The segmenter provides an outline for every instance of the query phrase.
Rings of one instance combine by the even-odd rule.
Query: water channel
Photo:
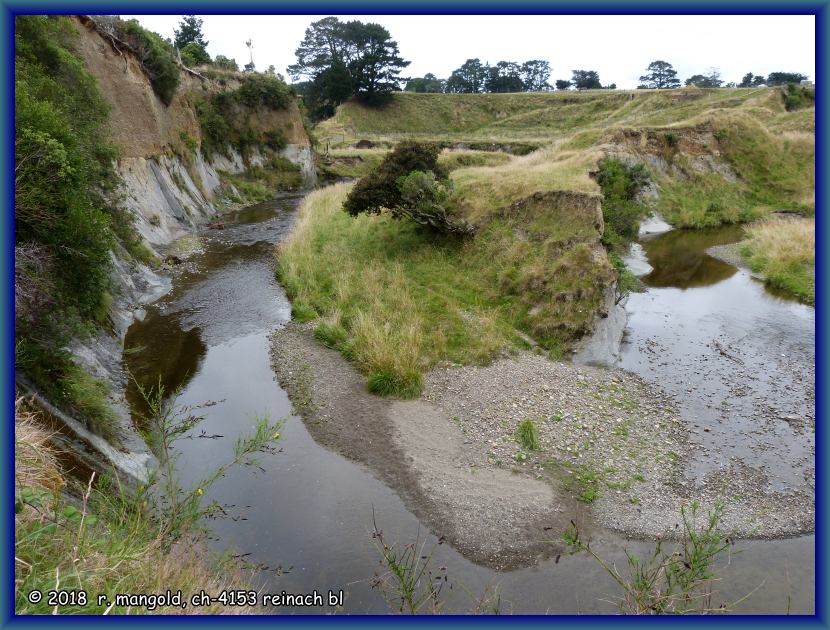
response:
[[[225,216],[225,229],[204,230],[199,236],[200,249],[177,271],[172,291],[147,309],[145,318],[130,327],[125,342],[124,364],[139,381],[151,386],[160,378],[168,391],[179,390],[178,405],[193,405],[221,401],[203,410],[204,420],[189,439],[180,440],[179,470],[185,485],[197,483],[231,455],[235,437],[249,432],[260,415],[284,419],[278,453],[260,458],[260,467],[234,468],[209,491],[207,498],[228,506],[228,517],[211,521],[212,544],[218,551],[232,550],[257,568],[254,579],[265,592],[345,590],[343,612],[365,613],[394,611],[371,581],[381,566],[371,535],[373,512],[387,541],[423,541],[426,551],[434,549],[433,566],[445,568],[449,580],[442,593],[445,612],[471,611],[487,588],[498,591],[502,613],[613,613],[617,587],[596,563],[585,555],[554,558],[529,567],[501,573],[474,564],[447,545],[436,546],[437,539],[408,511],[398,496],[360,466],[316,444],[275,379],[269,356],[269,333],[290,319],[290,304],[274,276],[274,245],[290,232],[301,195],[287,195]],[[644,279],[650,290],[629,299],[629,328],[620,364],[680,393],[692,381],[702,390],[683,409],[709,430],[702,439],[722,440],[724,458],[746,447],[729,439],[734,427],[721,427],[711,407],[706,381],[713,377],[695,355],[715,332],[727,354],[743,335],[758,336],[751,353],[740,355],[748,371],[770,359],[763,346],[771,334],[777,338],[769,352],[790,356],[812,344],[813,310],[769,295],[761,285],[738,270],[704,255],[706,243],[691,245],[689,256],[670,253],[695,236],[673,232],[643,244],[654,271]],[[733,602],[757,586],[758,590],[736,610],[749,613],[813,612],[814,607],[813,536],[773,541],[739,541],[735,548],[742,551],[719,562],[721,599]],[[592,545],[604,557],[625,564],[624,549],[644,553],[653,545],[623,539],[611,532],[599,532]],[[795,459],[811,457],[808,441],[798,442],[781,427],[757,440],[786,440]],[[728,321],[711,313],[724,307],[742,312],[760,300],[765,306]],[[145,406],[134,386],[127,394],[137,422]],[[760,370],[757,387],[771,387],[780,376]],[[772,452],[763,464],[779,472],[784,457]],[[286,609],[280,613],[321,613],[321,609]],[[707,287],[720,287],[717,294],[693,295]],[[199,439],[200,432],[222,438]],[[750,424],[740,424],[740,430],[752,431]],[[737,236],[723,234],[721,243]],[[786,474],[798,475],[797,465]],[[730,397],[728,405],[741,405]]]

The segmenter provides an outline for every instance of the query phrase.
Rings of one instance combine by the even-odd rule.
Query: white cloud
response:
[[[649,62],[659,58],[672,63],[681,79],[716,66],[725,81],[739,81],[746,72],[764,75],[776,70],[800,72],[815,77],[815,16],[778,15],[692,16],[491,16],[366,15],[337,17],[382,23],[398,43],[403,57],[412,62],[403,74],[418,77],[430,72],[444,79],[470,56],[484,61],[546,59],[553,68],[552,79],[570,78],[571,69],[597,69],[604,84],[616,83],[619,88],[634,88]],[[326,16],[239,15],[235,16],[202,15],[209,54],[236,58],[241,66],[249,60],[245,41],[252,38],[254,61],[260,71],[273,64],[282,75],[295,59],[294,52],[310,23]],[[140,16],[133,16],[148,28],[170,38],[181,16]]]

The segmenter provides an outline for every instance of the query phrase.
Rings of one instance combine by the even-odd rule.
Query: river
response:
[[[151,386],[160,378],[169,392],[178,389],[178,405],[195,405],[221,400],[203,410],[204,420],[180,446],[178,466],[185,487],[197,483],[231,455],[235,438],[250,431],[259,415],[284,419],[278,453],[261,457],[258,467],[236,467],[209,490],[206,498],[227,506],[228,516],[210,521],[212,548],[237,552],[254,568],[254,582],[266,592],[345,591],[344,612],[365,613],[395,611],[371,581],[381,567],[372,536],[373,513],[388,542],[410,543],[418,538],[433,555],[432,567],[445,567],[448,580],[441,594],[446,612],[467,612],[476,608],[480,595],[489,588],[498,593],[502,613],[612,613],[618,609],[606,600],[618,594],[614,581],[587,555],[561,557],[502,574],[475,564],[433,536],[404,505],[398,496],[362,467],[316,444],[273,375],[269,355],[269,333],[290,319],[290,304],[274,276],[273,246],[290,232],[301,195],[287,195],[225,216],[225,229],[206,230],[199,235],[200,249],[175,274],[172,291],[147,309],[145,318],[132,324],[125,341],[124,364],[138,381]],[[757,587],[757,591],[736,610],[751,613],[808,612],[814,611],[813,536],[775,541],[739,541],[735,548],[743,551],[719,561],[720,591],[725,601],[733,601]],[[639,346],[658,331],[660,319],[649,304],[658,287],[629,301],[631,329],[623,353],[623,366],[645,374],[649,361],[638,363]],[[610,532],[599,532],[591,545],[603,556],[624,564],[624,548],[644,554],[652,545],[622,539]],[[134,386],[126,392],[137,423],[145,406]],[[279,610],[283,613],[321,612],[320,608]],[[202,431],[219,439],[198,438]]]

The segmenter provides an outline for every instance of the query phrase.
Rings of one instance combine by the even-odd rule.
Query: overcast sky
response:
[[[398,43],[402,57],[412,63],[401,76],[421,76],[430,72],[443,79],[468,58],[478,57],[482,62],[548,60],[553,68],[551,79],[570,78],[572,69],[598,70],[602,84],[616,83],[619,88],[634,88],[649,62],[658,59],[672,63],[682,81],[693,74],[705,74],[710,67],[718,68],[724,81],[739,81],[746,72],[763,75],[773,71],[796,71],[815,78],[815,16],[572,16],[438,16],[360,15],[339,17],[343,21],[354,19],[382,24]],[[273,64],[287,78],[286,67],[295,61],[294,52],[310,23],[327,16],[234,15],[203,15],[203,29],[212,58],[219,54],[236,59],[240,67],[249,61],[245,40],[252,39],[254,63],[259,71]],[[130,15],[122,18],[136,18],[146,27],[170,39],[182,16]]]

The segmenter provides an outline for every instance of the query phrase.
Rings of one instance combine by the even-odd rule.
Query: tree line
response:
[[[551,82],[552,69],[549,60],[535,59],[522,62],[500,60],[492,65],[477,58],[468,59],[445,79],[428,72],[422,77],[400,77],[401,73],[411,63],[401,57],[398,45],[386,28],[377,23],[364,23],[358,20],[344,22],[335,17],[327,17],[310,24],[295,53],[297,62],[287,68],[298,93],[302,95],[309,114],[314,120],[331,116],[339,104],[353,96],[370,105],[380,105],[387,101],[392,92],[400,90],[423,93],[502,93],[550,91],[555,90],[616,89],[616,84],[603,85],[597,70],[573,69],[569,78],[561,78]],[[641,77],[638,89],[673,89],[683,85],[703,88],[776,86],[799,83],[808,77],[796,72],[773,72],[766,76],[747,73],[739,83],[723,81],[717,67],[689,77],[682,83],[671,63],[656,59],[650,63]],[[186,65],[211,65],[228,70],[239,70],[236,61],[220,55],[211,61],[202,32],[202,19],[185,15],[175,33],[174,45]],[[244,71],[254,71],[253,48],[249,39],[250,62],[244,65]],[[266,73],[274,75],[274,67],[270,66]]]

